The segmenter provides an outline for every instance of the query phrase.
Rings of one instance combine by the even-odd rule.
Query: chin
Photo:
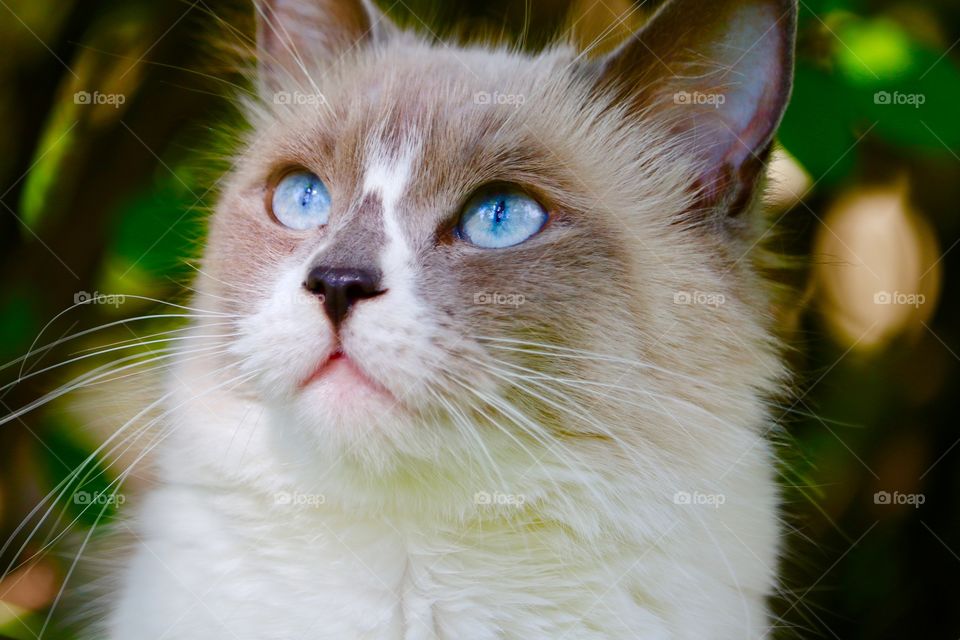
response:
[[[400,404],[400,400],[386,387],[374,379],[363,366],[341,352],[337,352],[322,362],[310,376],[299,385],[299,394],[306,400],[331,409],[343,409],[348,411],[389,410]]]
[[[399,418],[403,412],[401,403],[392,392],[374,380],[349,358],[339,357],[323,365],[321,372],[312,376],[298,391],[297,404],[307,416],[317,416],[317,420],[331,428],[359,432],[369,432],[377,423]]]
[[[307,377],[301,380],[291,394],[266,402],[275,416],[274,424],[281,436],[293,434],[296,446],[315,451],[317,462],[357,459],[381,468],[403,451],[407,451],[421,430],[414,419],[416,412],[393,391],[378,381],[350,356],[336,353],[323,359]]]

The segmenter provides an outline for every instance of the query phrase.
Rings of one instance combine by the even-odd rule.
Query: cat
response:
[[[443,43],[400,27],[370,2],[359,0],[259,0],[255,99],[244,105],[248,126],[212,215],[193,308],[204,309],[191,328],[193,340],[218,347],[211,355],[180,357],[157,404],[165,412],[152,444],[159,478],[122,525],[134,533],[130,558],[115,577],[116,594],[92,636],[111,640],[210,639],[612,639],[739,640],[771,637],[782,536],[770,404],[789,380],[773,320],[773,288],[758,265],[767,228],[762,209],[765,169],[791,91],[797,8],[792,0],[668,0],[626,42],[599,56],[562,43],[533,55],[502,45]]]

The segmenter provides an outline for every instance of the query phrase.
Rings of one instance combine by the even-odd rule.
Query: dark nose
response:
[[[312,268],[303,284],[309,292],[323,297],[323,305],[335,328],[339,327],[353,305],[358,301],[378,296],[385,292],[379,289],[380,276],[379,272],[362,269],[319,266]]]

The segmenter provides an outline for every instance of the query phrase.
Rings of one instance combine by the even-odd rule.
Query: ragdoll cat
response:
[[[183,357],[171,374],[156,448],[160,482],[135,506],[133,555],[117,579],[117,594],[94,637],[112,640],[307,639],[757,639],[773,634],[768,598],[776,591],[780,528],[768,405],[785,381],[772,319],[771,288],[761,276],[756,253],[766,231],[760,211],[766,161],[790,92],[796,15],[794,0],[671,0],[618,49],[597,57],[562,44],[532,57],[501,46],[451,46],[406,32],[362,0],[265,0],[258,3],[258,100],[246,106],[249,128],[214,211],[194,306],[210,312],[193,326],[195,339],[223,346],[215,357]]]

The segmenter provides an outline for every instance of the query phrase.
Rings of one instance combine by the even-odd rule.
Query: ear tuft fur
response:
[[[357,46],[388,38],[394,29],[388,18],[369,0],[255,0],[259,70],[261,85],[273,90],[289,79],[301,84],[307,81],[310,69],[318,64],[328,66]]]

